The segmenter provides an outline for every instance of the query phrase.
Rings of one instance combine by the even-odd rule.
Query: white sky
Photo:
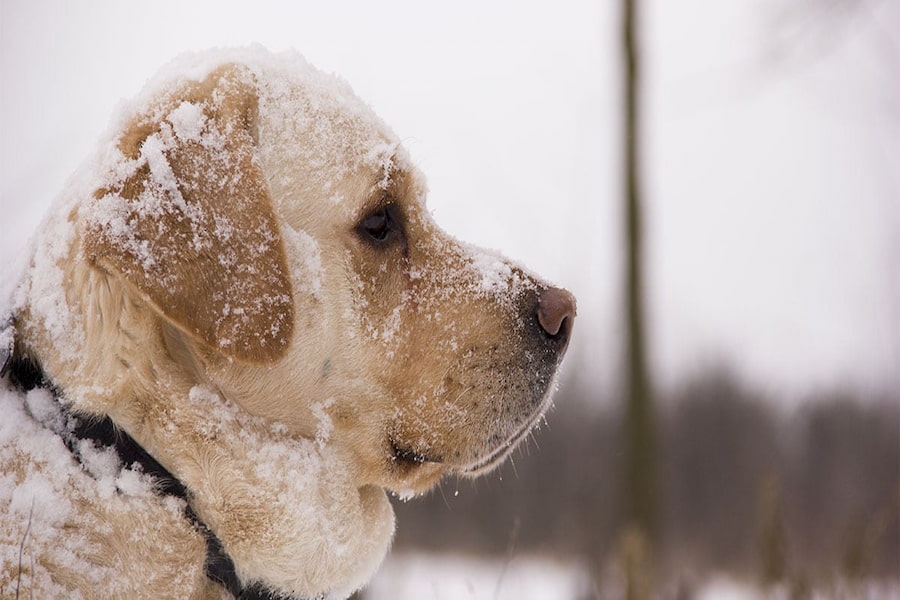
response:
[[[70,173],[86,158],[122,98],[132,97],[157,68],[184,50],[258,42],[274,50],[294,47],[323,70],[340,74],[398,133],[430,180],[430,204],[439,222],[460,238],[498,249],[577,294],[580,316],[567,369],[608,389],[614,377],[621,341],[619,322],[618,30],[614,3],[580,1],[427,3],[422,1],[244,2],[0,0],[0,256],[11,257],[20,250]],[[895,33],[900,11],[890,0],[860,1],[867,8],[853,16],[813,13],[788,0],[710,2],[647,0],[644,7],[647,60],[647,196],[654,366],[663,384],[673,384],[708,364],[725,364],[763,387],[794,397],[816,387],[845,384],[900,393],[900,38]]]

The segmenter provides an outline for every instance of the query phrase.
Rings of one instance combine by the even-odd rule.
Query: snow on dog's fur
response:
[[[152,479],[101,448],[83,447],[78,462],[62,442],[60,401],[81,416],[109,417],[187,487],[190,507],[220,540],[242,582],[259,582],[280,595],[344,598],[363,585],[378,567],[390,543],[395,523],[385,489],[407,497],[426,491],[448,473],[476,476],[499,464],[545,412],[574,318],[574,299],[500,257],[462,244],[437,229],[424,205],[425,186],[394,134],[340,81],[316,71],[295,54],[273,55],[255,48],[187,56],[168,66],[121,115],[94,160],[75,176],[37,233],[31,264],[13,302],[17,354],[39,362],[60,398],[41,388],[22,393],[3,383],[0,399],[0,596],[16,591],[23,597],[220,597],[225,591],[204,575],[205,539],[184,516],[184,500],[156,493]]]

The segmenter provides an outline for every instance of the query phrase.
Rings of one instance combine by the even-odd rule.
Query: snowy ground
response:
[[[531,556],[517,556],[510,561],[485,559],[462,555],[404,554],[395,553],[389,557],[363,595],[364,600],[572,600],[602,598],[606,600],[617,600],[625,597],[618,582],[606,582],[601,590],[593,583],[591,574],[585,565],[574,562],[561,562],[547,557]],[[762,589],[725,575],[715,575],[696,585],[686,596],[698,600],[787,600],[793,596],[787,588]],[[900,583],[870,582],[853,587],[841,583],[827,590],[811,591],[807,598],[813,600],[900,600]],[[660,598],[677,597],[674,587],[661,594]]]
[[[590,590],[590,579],[586,569],[577,564],[562,563],[539,557],[518,557],[508,562],[460,555],[394,554],[389,558],[365,592],[364,600],[541,600],[586,597]]]

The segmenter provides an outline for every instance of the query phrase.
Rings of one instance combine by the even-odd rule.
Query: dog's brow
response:
[[[374,187],[379,189],[388,190],[395,186],[399,175],[401,174],[401,168],[398,164],[395,156],[392,156],[381,165],[380,173],[377,174],[374,183]]]
[[[407,172],[403,170],[392,159],[385,168],[385,175],[377,179],[373,183],[372,188],[373,192],[368,200],[364,203],[362,213],[364,214],[384,208],[387,205],[400,199],[405,195],[407,183],[409,178]]]

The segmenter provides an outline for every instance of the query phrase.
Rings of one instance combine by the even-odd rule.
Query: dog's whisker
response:
[[[513,472],[516,479],[519,479],[519,474],[516,466],[515,459],[513,456],[509,456],[509,461],[512,467]]]
[[[439,485],[438,488],[442,498],[444,505],[449,509],[451,508],[450,504],[444,492],[444,488],[443,485]]]

